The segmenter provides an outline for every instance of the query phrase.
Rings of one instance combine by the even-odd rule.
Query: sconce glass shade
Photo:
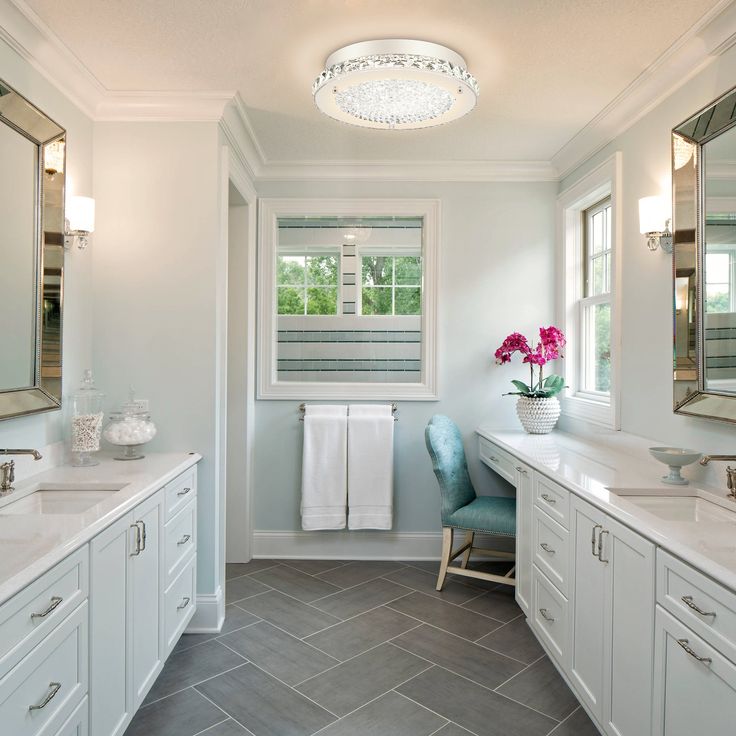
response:
[[[646,234],[664,232],[666,223],[669,218],[663,198],[659,196],[650,196],[639,199],[639,206],[640,234]]]
[[[95,203],[94,198],[78,196],[74,196],[69,199],[66,210],[66,217],[68,224],[68,230],[72,232],[77,232],[90,233],[94,231],[95,221]]]

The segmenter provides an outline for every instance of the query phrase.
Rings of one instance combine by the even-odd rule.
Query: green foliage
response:
[[[361,261],[362,307],[362,315],[421,315],[421,293],[422,271],[421,257],[409,256],[362,256]]]
[[[611,309],[609,304],[599,304],[595,308],[595,390],[609,393],[611,384],[611,350],[610,346],[611,332],[610,320]]]
[[[730,311],[730,295],[726,292],[720,292],[706,297],[706,313],[726,313]]]
[[[564,378],[558,375],[552,374],[542,381],[536,384],[532,387],[518,380],[511,380],[512,383],[518,390],[514,392],[509,392],[504,395],[518,395],[536,398],[548,398],[558,395],[565,387]]]
[[[329,255],[301,256],[278,256],[276,277],[278,297],[278,315],[337,315],[338,273],[338,255]]]

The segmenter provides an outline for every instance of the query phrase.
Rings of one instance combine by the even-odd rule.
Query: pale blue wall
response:
[[[517,329],[532,334],[540,325],[553,323],[554,273],[553,256],[555,183],[271,183],[259,185],[260,197],[373,197],[440,198],[442,205],[440,257],[439,332],[438,339],[440,402],[400,402],[396,438],[395,531],[432,531],[440,529],[438,489],[424,444],[424,427],[433,413],[446,413],[456,420],[464,435],[471,473],[480,493],[498,489],[493,474],[478,462],[474,428],[490,418],[499,426],[518,427],[514,411],[515,398],[500,395],[511,388],[508,380],[526,374],[520,365],[500,367],[492,365],[492,353],[507,333]],[[302,425],[297,420],[296,401],[257,401],[255,436],[255,530],[300,530],[299,508]]]

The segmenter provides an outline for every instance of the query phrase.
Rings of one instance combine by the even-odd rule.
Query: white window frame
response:
[[[437,360],[437,335],[438,257],[440,226],[440,201],[435,199],[296,199],[266,198],[259,200],[258,235],[258,296],[259,308],[258,331],[257,398],[305,401],[318,399],[335,400],[363,399],[432,401],[438,399]],[[277,313],[275,270],[278,241],[278,218],[283,217],[307,217],[373,217],[389,216],[406,217],[421,217],[423,221],[422,236],[422,309],[421,380],[416,383],[384,383],[279,381],[277,369]],[[373,320],[394,318],[367,316],[359,318],[374,324]]]
[[[617,152],[562,193],[557,198],[559,287],[558,300],[558,321],[567,338],[567,343],[563,365],[567,387],[561,396],[562,414],[616,430],[620,429],[621,293],[621,205],[622,155]],[[609,394],[582,390],[583,303],[590,304],[596,297],[585,298],[585,286],[583,278],[584,236],[583,216],[584,212],[607,197],[611,199],[611,288],[610,292],[611,316],[611,388]]]

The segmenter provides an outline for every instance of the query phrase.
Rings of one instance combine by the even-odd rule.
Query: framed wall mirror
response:
[[[436,399],[435,334],[436,317],[437,239],[439,224],[439,203],[434,200],[261,200],[259,206],[259,291],[260,314],[258,398],[309,399]]]
[[[672,149],[674,239],[673,275],[674,279],[674,412],[736,423],[736,89],[728,92],[673,130]]]
[[[0,81],[0,221],[2,225],[0,256],[0,329],[0,419],[57,409],[61,404],[64,241],[64,200],[66,153],[65,130],[5,83]]]

